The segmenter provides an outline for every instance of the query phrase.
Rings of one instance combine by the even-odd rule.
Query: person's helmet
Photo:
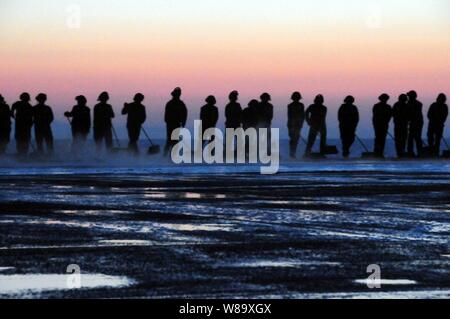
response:
[[[390,98],[390,96],[388,94],[384,93],[381,95],[380,95],[378,99],[382,102],[387,102]]]
[[[259,103],[256,99],[254,99],[252,100],[248,103],[249,108],[250,107],[256,107],[260,104]]]
[[[292,100],[297,101],[302,99],[302,96],[300,92],[294,92],[291,97]]]
[[[181,88],[178,87],[174,89],[171,94],[174,97],[180,97],[182,93],[182,92]]]
[[[345,103],[349,104],[353,104],[355,102],[355,98],[352,96],[347,96],[344,100]]]
[[[407,102],[408,98],[409,97],[405,94],[401,94],[398,99],[400,102]]]
[[[324,98],[322,94],[320,94],[316,96],[314,100],[314,103],[317,104],[322,104],[324,102]]]
[[[109,96],[108,92],[104,91],[106,92],[103,92],[99,95],[98,100],[98,101],[103,102],[105,102],[109,100]]]
[[[417,98],[417,96],[418,96],[416,91],[412,90],[411,91],[407,93],[407,95],[410,99],[414,99],[413,100]]]
[[[237,100],[239,95],[238,91],[235,90],[233,91],[229,94],[229,99],[234,101]]]
[[[135,95],[133,100],[138,103],[142,102],[144,99],[145,98],[143,94],[142,93],[139,93],[135,94]]]
[[[81,95],[76,97],[75,98],[75,99],[78,103],[83,105],[87,103],[87,100],[85,96]]]
[[[209,104],[215,104],[216,102],[216,98],[214,96],[211,95],[209,96],[204,100]]]
[[[263,93],[260,97],[261,100],[264,101],[269,101],[271,100],[271,96],[267,93]]]
[[[37,98],[35,98],[38,102],[43,103],[47,100],[47,95],[43,93],[39,93],[36,97]]]
[[[445,94],[444,93],[440,93],[437,98],[437,102],[440,103],[445,103],[447,100],[447,98]]]
[[[29,102],[31,98],[30,99],[30,94],[25,92],[20,95],[20,100],[24,102]]]

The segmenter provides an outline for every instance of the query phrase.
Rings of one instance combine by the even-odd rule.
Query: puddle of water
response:
[[[153,244],[151,241],[145,240],[100,240],[99,243],[101,244],[105,244],[121,246],[149,246]]]
[[[143,196],[144,198],[157,199],[163,199],[167,198],[167,194],[163,193],[150,193],[148,194],[144,194]]]
[[[200,199],[202,198],[201,194],[197,193],[193,193],[189,192],[184,194],[184,198],[189,199]]]
[[[36,292],[60,290],[69,290],[70,288],[69,281],[73,275],[47,274],[27,274],[23,275],[0,275],[0,294],[20,294],[28,292]],[[99,288],[122,288],[134,284],[134,282],[126,277],[111,276],[100,274],[82,274],[80,282],[81,286],[80,288],[86,289]]]
[[[233,231],[232,227],[228,227],[224,225],[208,224],[202,224],[198,225],[190,224],[160,224],[160,226],[173,230],[182,231]]]
[[[376,284],[383,285],[415,285],[418,283],[417,282],[413,280],[403,279],[374,279],[376,280],[370,279],[357,279],[359,280],[355,280],[355,283],[366,285],[378,285]]]
[[[316,261],[318,262],[310,261],[312,262],[306,261],[291,261],[287,260],[283,261],[274,261],[266,260],[268,261],[261,260],[263,261],[252,261],[232,264],[233,267],[256,267],[254,268],[263,267],[271,267],[290,268],[294,268],[302,266],[338,266],[341,264],[337,262],[324,262]]]

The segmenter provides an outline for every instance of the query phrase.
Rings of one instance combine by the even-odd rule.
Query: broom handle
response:
[[[120,144],[120,140],[119,140],[115,129],[113,124],[111,122],[111,128],[114,136],[116,140],[116,142],[119,148],[121,147]]]
[[[445,144],[448,150],[450,150],[450,147],[445,137],[443,137],[444,144]]]
[[[144,134],[149,141],[152,147],[153,145],[154,147],[154,144],[144,128],[142,126],[141,129]]]
[[[359,137],[356,133],[355,135],[358,141],[363,147],[367,153],[370,153],[369,149],[368,149],[361,139]]]

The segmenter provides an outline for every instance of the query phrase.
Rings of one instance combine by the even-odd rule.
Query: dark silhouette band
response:
[[[441,93],[430,107],[427,116],[429,121],[426,145],[421,138],[424,124],[423,106],[414,90],[405,94],[401,94],[393,107],[388,103],[390,96],[384,93],[379,98],[379,102],[373,106],[372,120],[375,136],[373,152],[369,152],[363,141],[357,136],[357,128],[361,118],[353,96],[347,96],[338,110],[339,131],[342,144],[342,154],[345,159],[350,156],[352,146],[356,140],[364,146],[365,154],[378,158],[384,158],[386,141],[389,135],[395,142],[395,147],[398,158],[439,157],[441,152],[440,146],[443,139],[444,128],[448,117],[447,95]],[[31,96],[27,93],[22,93],[19,100],[10,107],[0,94],[0,155],[4,154],[10,141],[11,127],[11,119],[15,120],[15,137],[17,154],[22,157],[29,155],[31,143],[31,133],[34,125],[36,145],[34,152],[38,155],[51,155],[54,150],[53,135],[51,125],[54,119],[52,108],[46,104],[47,94],[41,93],[36,96],[37,105],[30,105]],[[298,145],[302,141],[306,144],[305,157],[310,157],[315,155],[324,156],[337,153],[337,147],[327,145],[327,129],[326,120],[328,112],[323,95],[317,95],[313,103],[305,110],[300,92],[294,92],[291,97],[292,101],[287,107],[287,124],[289,135],[289,153],[291,158],[296,158]],[[64,113],[70,124],[73,138],[72,151],[77,152],[83,149],[92,125],[94,140],[99,151],[104,145],[108,151],[113,151],[113,134],[118,140],[112,121],[115,116],[112,106],[108,104],[109,96],[108,92],[102,92],[93,110],[93,123],[91,123],[91,111],[87,104],[87,99],[81,95],[75,98],[77,104],[69,111]],[[259,100],[251,100],[246,108],[242,108],[239,102],[239,93],[233,90],[229,95],[229,102],[225,108],[225,127],[235,129],[266,128],[270,133],[274,112],[269,93],[263,93]],[[137,93],[131,103],[125,103],[121,113],[127,116],[127,128],[129,141],[128,151],[139,154],[138,141],[147,117],[143,94]],[[186,125],[188,113],[187,107],[181,98],[182,94],[181,88],[174,88],[171,100],[166,104],[164,118],[167,130],[164,154],[167,155],[176,142],[171,139],[173,131]],[[200,116],[203,126],[203,132],[211,128],[215,128],[219,119],[219,110],[214,96],[210,95],[205,99],[206,103],[201,109]],[[320,135],[320,152],[313,155],[312,150],[318,135]],[[302,131],[305,121],[310,128],[306,141],[302,136]],[[394,137],[389,132],[389,126],[392,119],[394,124]],[[151,142],[152,146],[150,153],[159,152],[159,147]],[[151,141],[149,135],[144,131],[146,137]]]

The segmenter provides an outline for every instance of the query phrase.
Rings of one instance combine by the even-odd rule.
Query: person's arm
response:
[[[49,124],[51,124],[54,120],[54,115],[52,110],[50,106],[49,109]]]
[[[341,106],[338,111],[338,121],[339,123],[342,122],[343,118],[343,106]]]
[[[124,106],[122,110],[121,114],[124,115],[128,114],[128,108],[129,104],[128,103],[124,103]]]
[[[357,107],[355,107],[355,117],[356,117],[355,121],[356,125],[358,125],[360,120],[360,118],[359,111]]]
[[[11,108],[10,114],[13,119],[15,119],[16,104],[14,103]]]
[[[90,130],[92,125],[91,111],[89,108],[86,113],[87,113],[88,123],[88,131]]]
[[[182,112],[181,121],[182,127],[185,127],[187,120],[187,108],[185,104],[184,105],[184,101],[182,104],[183,108],[182,106]]]
[[[308,125],[311,126],[311,110],[310,108],[312,107],[308,107],[305,113],[305,119]]]
[[[430,121],[432,119],[433,115],[434,104],[432,104],[429,109],[427,113],[427,117]]]
[[[219,117],[218,109],[215,109],[214,116],[214,124],[216,125],[218,121]]]
[[[142,120],[141,124],[142,124],[146,121],[147,117],[146,108],[145,106],[142,106]]]
[[[110,110],[110,116],[111,120],[113,118],[115,118],[115,114],[111,105],[109,106]]]

